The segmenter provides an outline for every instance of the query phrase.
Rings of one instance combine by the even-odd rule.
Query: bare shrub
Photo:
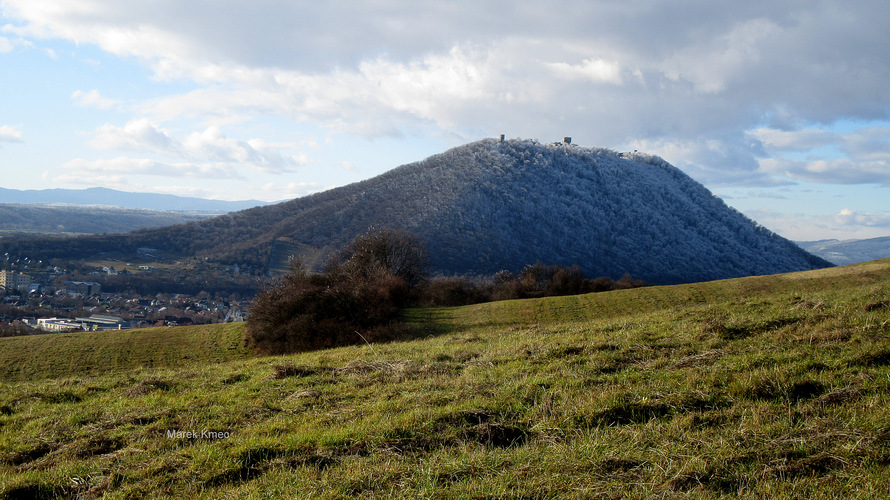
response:
[[[481,287],[469,279],[461,277],[436,277],[424,284],[420,290],[419,306],[459,306],[488,301],[489,297]]]
[[[298,261],[278,286],[260,293],[251,305],[251,316],[245,330],[245,339],[248,346],[262,354],[276,354],[300,352],[360,343],[367,339],[392,336],[392,329],[382,328],[396,319],[410,297],[411,287],[408,281],[419,279],[425,274],[421,264],[425,258],[421,243],[407,235],[387,230],[359,236],[329,263],[324,273],[310,273]],[[381,335],[375,335],[375,329],[381,329]]]
[[[357,237],[334,257],[329,265],[349,267],[349,274],[370,277],[374,275],[387,274],[403,279],[410,287],[418,285],[427,278],[428,257],[425,244],[411,233],[387,228],[370,231]]]

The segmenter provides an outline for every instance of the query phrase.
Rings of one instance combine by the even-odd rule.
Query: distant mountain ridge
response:
[[[258,206],[268,205],[271,203],[254,200],[234,201],[212,200],[200,198],[161,194],[125,192],[106,188],[96,187],[81,190],[63,189],[29,190],[20,190],[0,188],[0,203],[7,204],[61,204],[84,205],[101,205],[152,210],[177,211],[204,211],[222,213],[242,210]]]
[[[206,219],[218,215],[220,212],[196,211],[164,211],[135,208],[126,208],[103,205],[47,204],[0,204],[0,231],[16,233],[71,234],[91,234],[124,233],[139,229],[156,228]]]
[[[833,239],[814,241],[797,242],[802,248],[837,265],[845,265],[874,260],[890,257],[890,236],[865,239],[841,240]]]
[[[301,255],[316,263],[357,235],[377,226],[408,230],[427,242],[433,273],[483,275],[505,270],[516,271],[536,262],[580,267],[590,277],[632,275],[653,284],[689,282],[813,269],[832,265],[760,226],[733,209],[688,176],[658,157],[564,144],[546,144],[531,140],[500,141],[488,139],[460,146],[418,162],[402,166],[368,180],[270,206],[258,207],[188,224],[121,235],[67,240],[65,248],[52,249],[38,241],[0,242],[0,250],[20,255],[43,251],[42,259],[65,253],[134,252],[141,247],[161,249],[174,254],[201,256],[225,262],[279,268],[288,257]]]

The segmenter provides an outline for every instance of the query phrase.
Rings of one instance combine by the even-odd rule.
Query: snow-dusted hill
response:
[[[462,146],[390,172],[351,192],[352,202],[337,211],[340,219],[360,219],[409,229],[428,239],[435,267],[448,272],[491,273],[501,269],[514,270],[538,261],[550,264],[578,265],[590,276],[619,276],[625,272],[654,283],[673,283],[782,272],[823,267],[829,264],[760,226],[728,206],[695,181],[660,158],[639,154],[620,154],[610,150],[523,140],[505,141],[485,140]]]
[[[679,170],[657,157],[563,144],[544,144],[530,140],[499,141],[491,139],[471,143],[393,170],[372,179],[272,206],[259,207],[181,226],[136,233],[118,239],[88,240],[67,247],[124,249],[148,246],[182,254],[199,255],[230,262],[267,263],[270,255],[279,258],[301,252],[318,261],[326,254],[372,227],[391,227],[409,230],[428,242],[433,272],[445,274],[491,274],[503,269],[515,271],[534,263],[577,265],[590,277],[631,275],[651,283],[677,283],[812,269],[831,265],[762,227],[731,208]]]

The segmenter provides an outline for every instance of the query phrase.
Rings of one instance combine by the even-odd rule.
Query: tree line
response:
[[[298,260],[294,261],[291,271],[276,285],[260,293],[253,302],[245,332],[246,344],[261,354],[292,353],[366,342],[390,340],[412,334],[410,327],[398,321],[402,310],[407,307],[457,306],[488,301],[586,293],[642,286],[646,284],[627,275],[617,281],[607,278],[586,279],[578,266],[568,267],[538,264],[528,266],[518,273],[502,271],[488,278],[475,280],[459,277],[443,277],[429,278],[426,246],[421,240],[407,232],[390,229],[379,229],[360,235],[333,256],[320,274],[311,272]]]
[[[647,286],[644,281],[632,278],[628,273],[617,280],[608,277],[586,278],[578,266],[570,267],[537,263],[528,266],[518,273],[501,271],[492,276],[476,279],[461,277],[435,277],[425,282],[415,293],[415,305],[423,307],[448,306],[458,306],[484,302],[551,296],[573,295]]]

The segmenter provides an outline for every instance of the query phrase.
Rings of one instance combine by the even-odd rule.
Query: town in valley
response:
[[[245,272],[238,266],[225,266],[178,262],[174,264],[132,264],[124,262],[108,262],[84,264],[46,264],[25,259],[10,263],[7,257],[7,270],[0,270],[0,336],[27,335],[32,334],[125,329],[244,321],[253,296],[269,278]]]

